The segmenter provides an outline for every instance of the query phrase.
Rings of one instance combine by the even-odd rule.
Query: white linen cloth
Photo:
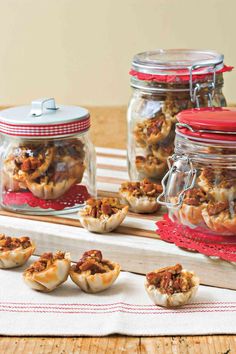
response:
[[[146,293],[144,287],[144,276],[122,272],[111,288],[101,293],[95,294],[87,294],[83,292],[70,280],[65,283],[51,293],[41,293],[28,288],[23,281],[22,272],[26,266],[17,269],[7,270],[0,270],[1,285],[0,290],[0,335],[40,335],[75,336],[83,335],[96,336],[108,335],[114,333],[148,336],[161,335],[196,335],[203,334],[236,333],[236,291],[200,286],[194,302],[179,309],[167,309],[153,305]],[[35,257],[30,259],[33,261]]]

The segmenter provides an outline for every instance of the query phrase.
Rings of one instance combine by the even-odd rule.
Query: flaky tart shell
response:
[[[91,293],[95,293],[103,291],[111,286],[115,281],[119,275],[120,273],[120,264],[109,261],[109,263],[113,265],[114,269],[109,271],[105,273],[96,273],[92,275],[89,271],[85,271],[81,273],[79,273],[75,272],[71,267],[70,271],[70,276],[73,282],[81,288],[84,292]]]
[[[147,143],[153,145],[151,144],[156,144],[161,141],[165,139],[169,134],[172,126],[172,124],[170,120],[165,120],[161,128],[160,132],[156,134],[152,134],[148,137],[147,138]]]
[[[145,284],[145,288],[148,295],[153,302],[157,305],[169,308],[175,307],[179,307],[184,305],[193,299],[198,289],[199,285],[200,282],[198,277],[192,272],[187,272],[186,270],[182,270],[182,272],[189,273],[193,274],[193,277],[191,278],[193,286],[189,289],[189,291],[171,294],[161,293],[160,290],[153,285],[149,285],[146,280]]]
[[[55,151],[55,147],[47,147],[46,149],[45,160],[43,164],[39,167],[30,175],[26,174],[28,179],[33,180],[39,177],[47,171],[54,158]]]
[[[223,188],[216,185],[217,186],[212,186],[208,181],[201,173],[198,179],[198,185],[215,200],[218,201],[225,201],[234,200],[236,197],[236,182],[235,185],[229,188]]]
[[[154,148],[151,150],[154,156],[158,158],[161,161],[166,161],[169,156],[173,154],[174,148],[169,150],[169,152],[164,149],[160,146],[158,149],[154,149]]]
[[[60,197],[66,193],[74,184],[81,182],[85,168],[85,166],[81,163],[68,163],[68,172],[67,170],[68,177],[62,180],[57,182],[49,181],[48,183],[42,182],[38,183],[32,180],[26,180],[26,185],[29,190],[33,193],[33,195],[41,199],[56,199]]]
[[[23,274],[24,282],[31,288],[43,292],[49,292],[53,290],[66,281],[68,277],[70,268],[70,254],[66,253],[64,259],[56,259],[49,267],[44,270],[40,272],[35,272],[31,273],[26,270]]]
[[[198,225],[205,221],[203,217],[202,214],[203,209],[208,205],[205,203],[203,203],[199,206],[187,205],[189,204],[183,203],[181,208],[178,211],[179,217],[181,222],[184,223],[189,223],[193,225]]]
[[[158,164],[152,163],[153,164],[148,164],[145,162],[136,162],[136,167],[138,171],[141,175],[145,177],[156,178],[164,174],[167,168],[167,164],[166,161],[162,161],[162,162]]]
[[[21,181],[23,182],[26,178],[30,180],[33,180],[39,177],[45,173],[54,159],[55,149],[54,147],[47,147],[46,150],[45,159],[41,166],[36,169],[32,174],[19,170],[17,174],[14,173],[15,168],[16,166],[14,162],[14,157],[15,156],[11,155],[5,160],[3,164],[4,166],[4,170],[9,174],[9,178],[13,178],[16,180]]]
[[[37,183],[33,181],[26,181],[27,188],[31,191],[33,195],[41,199],[56,199],[58,198],[67,192],[76,182],[76,178],[70,178],[63,180],[54,184],[53,182],[49,182],[48,184],[41,182],[43,183]]]
[[[157,201],[155,197],[150,197],[146,196],[136,197],[132,195],[127,191],[121,191],[120,189],[119,193],[121,197],[121,202],[129,205],[129,210],[134,212],[137,213],[153,213],[160,209],[161,205],[157,203]]]
[[[105,214],[103,218],[94,218],[90,216],[86,215],[86,207],[80,211],[78,213],[80,221],[83,227],[87,229],[92,232],[101,233],[106,233],[110,232],[115,229],[122,223],[126,216],[128,212],[129,207],[128,206],[124,206],[121,210],[118,210],[118,212],[110,216],[106,216]]]
[[[0,268],[3,269],[8,269],[17,267],[21,266],[27,262],[27,261],[34,252],[36,247],[35,246],[34,242],[30,241],[31,242],[31,246],[26,248],[19,247],[12,250],[3,251],[1,252],[0,250]]]
[[[231,234],[236,234],[236,214],[232,217],[230,214],[229,210],[225,210],[216,215],[209,215],[209,214],[206,208],[202,212],[203,217],[205,222],[210,229],[216,232]]]

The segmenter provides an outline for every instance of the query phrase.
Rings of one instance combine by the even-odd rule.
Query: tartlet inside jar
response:
[[[200,188],[195,187],[187,191],[185,194],[181,207],[174,212],[174,214],[182,223],[191,227],[196,226],[200,226],[198,225],[204,224],[204,219],[202,215],[202,210],[206,207],[209,200],[206,193]],[[173,198],[172,201],[175,203],[177,200],[177,198]]]
[[[176,307],[181,306],[185,304],[191,300],[195,294],[198,288],[199,282],[199,278],[192,272],[183,269],[180,264],[175,264],[177,265],[156,270],[147,274],[146,279],[145,288],[149,296],[155,304],[166,307]]]
[[[82,226],[90,231],[100,233],[104,233],[109,232],[113,230],[119,226],[126,216],[128,211],[128,206],[121,204],[118,198],[103,198],[99,199],[91,198],[86,201],[85,207],[78,213]]]
[[[222,233],[226,235],[236,235],[236,205],[235,200],[232,201],[211,201],[207,206],[202,212],[203,217],[205,222],[209,229],[213,231],[213,232]]]
[[[136,179],[140,180],[146,177],[150,178],[154,181],[160,181],[164,175],[167,169],[167,158],[172,155],[174,148],[175,131],[176,115],[181,111],[188,108],[193,108],[193,104],[188,93],[178,93],[179,94],[171,93],[161,96],[155,95],[155,94],[147,96],[143,95],[137,108],[139,113],[135,112],[135,120],[132,130],[133,138],[133,157],[129,156],[130,162],[130,173],[131,179]],[[172,86],[167,84],[167,89],[172,90]],[[200,100],[204,99],[202,96]],[[181,84],[177,87],[180,88]],[[202,104],[205,105],[206,101]]]
[[[47,200],[53,200],[62,197],[73,185],[81,183],[85,168],[85,157],[84,146],[81,141],[74,139],[57,141],[50,141],[31,142],[26,140],[9,148],[3,161],[3,188],[6,193],[15,192],[31,192],[36,197]]]
[[[126,182],[122,183],[119,192],[123,202],[129,205],[129,210],[134,212],[141,213],[151,213],[155,212],[160,209],[160,204],[157,203],[157,199],[158,195],[162,192],[162,185],[150,182],[147,178],[139,182]]]
[[[73,282],[81,288],[84,292],[94,293],[102,291],[106,289],[112,285],[117,278],[120,272],[120,264],[104,259],[101,250],[91,250],[86,252],[85,252],[81,258],[76,264],[71,266],[70,272],[70,276]]]

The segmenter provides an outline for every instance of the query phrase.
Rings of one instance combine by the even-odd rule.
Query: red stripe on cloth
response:
[[[133,311],[122,309],[117,310],[95,311],[97,310],[91,311],[82,310],[78,311],[59,311],[51,309],[52,310],[36,309],[37,310],[29,309],[25,309],[11,308],[9,309],[0,309],[0,312],[8,312],[39,313],[45,313],[66,314],[100,314],[117,313],[121,313],[139,315],[158,315],[178,314],[199,313],[229,313],[236,312],[236,309],[214,309],[206,310],[208,309],[202,310],[197,310],[199,309],[194,310],[190,310],[182,311],[177,310],[159,311],[160,310],[154,311],[145,312],[141,311]]]
[[[116,305],[123,305],[135,307],[151,307],[156,308],[157,306],[156,305],[142,304],[134,304],[123,302],[118,302],[102,304],[97,304],[87,303],[83,304],[73,303],[52,303],[24,302],[18,302],[0,301],[0,304],[29,305],[39,305],[46,306],[44,305],[55,306],[91,306],[100,307]],[[235,304],[236,306],[236,301],[223,302],[219,302],[218,301],[214,302],[197,302],[189,304],[186,304],[185,307],[203,305],[218,305],[223,304],[221,305]]]

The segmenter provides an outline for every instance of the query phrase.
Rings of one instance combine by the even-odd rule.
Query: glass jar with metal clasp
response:
[[[127,116],[128,120],[128,145],[127,149],[128,167],[129,175],[131,180],[139,180],[147,178],[153,181],[160,181],[164,175],[167,169],[167,157],[173,154],[174,147],[176,116],[180,111],[197,107],[219,107],[226,106],[226,101],[222,91],[223,85],[223,73],[232,70],[232,67],[224,66],[224,55],[211,51],[188,50],[180,49],[164,50],[160,49],[155,51],[140,53],[135,56],[132,63],[132,68],[130,72],[131,78],[132,96],[129,104]]]
[[[158,202],[163,205],[167,206],[169,216],[171,220],[185,227],[209,234],[219,234],[224,236],[236,235],[236,108],[229,108],[204,108],[188,110],[179,113],[177,117],[175,149],[174,153],[169,159],[169,170],[162,181],[163,188],[163,192],[158,198]]]

